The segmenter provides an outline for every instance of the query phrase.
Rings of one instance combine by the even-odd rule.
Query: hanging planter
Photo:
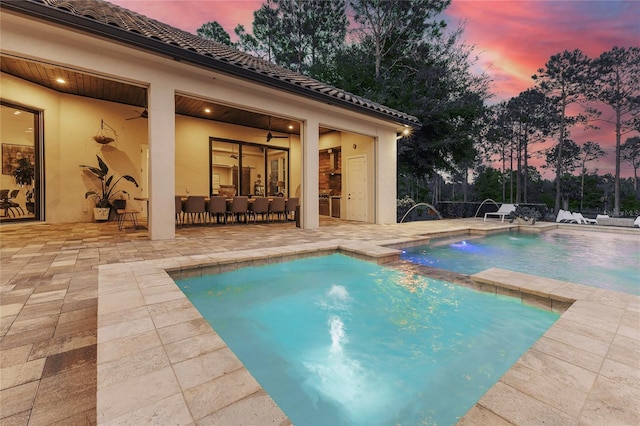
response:
[[[103,145],[108,144],[114,141],[117,135],[114,129],[102,120],[101,121],[100,129],[97,134],[93,138],[94,141],[98,143]],[[114,138],[107,132],[113,133]],[[106,125],[107,129],[104,129]]]
[[[114,141],[115,139],[112,138],[107,136],[101,135],[97,135],[93,137],[94,141],[100,144],[108,144]]]

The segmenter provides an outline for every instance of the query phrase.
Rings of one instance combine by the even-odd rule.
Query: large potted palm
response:
[[[95,220],[100,221],[108,220],[111,207],[112,207],[112,201],[122,195],[128,195],[127,191],[120,189],[116,189],[117,184],[123,179],[133,183],[137,187],[139,186],[135,179],[129,175],[124,175],[114,180],[114,174],[109,175],[109,168],[105,162],[97,154],[98,167],[86,165],[79,166],[91,174],[93,178],[98,180],[100,187],[98,191],[92,190],[85,192],[85,200],[90,198],[95,202],[94,215]]]

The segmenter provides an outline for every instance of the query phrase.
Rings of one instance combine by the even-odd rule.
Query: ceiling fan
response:
[[[283,138],[287,138],[290,136],[273,135],[271,132],[271,118],[269,115],[269,130],[266,136],[266,141],[267,143],[271,141],[272,139]]]
[[[138,116],[124,119],[126,120],[132,120],[141,118],[146,119],[148,119],[148,112],[146,108],[143,111],[139,112],[138,111]]]

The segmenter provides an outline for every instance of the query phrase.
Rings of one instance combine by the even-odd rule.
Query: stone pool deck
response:
[[[148,241],[146,231],[118,231],[117,224],[3,225],[0,229],[1,246],[0,305],[0,424],[8,424],[290,424],[286,417],[177,288],[172,278],[227,270],[242,264],[261,264],[342,249],[361,257],[372,256],[382,263],[396,259],[392,246],[466,232],[481,234],[503,230],[511,225],[477,218],[388,225],[371,225],[328,220],[319,229],[310,231],[279,223],[179,228],[176,241]],[[518,296],[528,302],[564,311],[559,321],[499,380],[462,419],[460,424],[586,424],[640,424],[640,297],[493,269],[471,277],[482,290]],[[541,223],[528,230],[554,229],[559,225]],[[587,225],[560,225],[569,230],[585,231]],[[600,231],[591,225],[589,232],[610,232],[611,228]],[[640,236],[638,229],[625,231]]]

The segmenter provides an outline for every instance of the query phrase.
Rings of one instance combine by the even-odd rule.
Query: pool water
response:
[[[435,240],[429,245],[414,247],[404,251],[401,258],[416,263],[449,270],[464,274],[473,274],[494,267],[612,290],[640,296],[640,235],[629,235],[600,232],[571,232],[547,231],[539,234],[529,234],[513,232],[497,234],[485,237],[463,237],[453,240]]]
[[[355,259],[341,254],[335,254],[257,267],[178,281],[178,285],[295,425],[451,425],[456,423],[499,378],[558,318],[558,314],[524,305],[517,299],[480,292],[449,283]]]

